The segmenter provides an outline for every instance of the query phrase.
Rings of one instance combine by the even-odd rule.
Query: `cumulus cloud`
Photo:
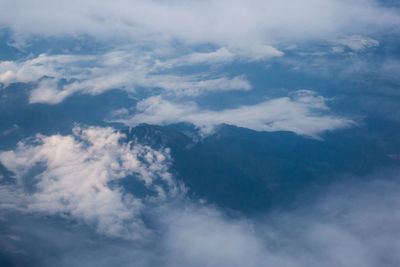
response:
[[[64,136],[59,135],[47,136],[37,135],[30,143],[20,142],[15,150],[0,152],[0,161],[6,168],[14,173],[17,181],[17,187],[8,186],[1,189],[8,194],[2,196],[2,207],[12,207],[50,214],[64,214],[85,222],[96,227],[99,232],[111,236],[124,236],[130,238],[142,235],[145,230],[142,226],[140,214],[144,201],[128,193],[115,182],[128,176],[132,179],[141,181],[145,187],[154,192],[154,200],[176,194],[179,190],[168,170],[169,164],[169,150],[156,151],[146,146],[129,142],[122,142],[124,136],[110,128],[91,127],[87,128],[74,127],[74,135]]]
[[[136,113],[132,116],[115,120],[124,123],[130,126],[134,126],[144,123],[164,125],[181,122],[186,122],[194,124],[205,134],[211,133],[218,124],[228,124],[251,129],[258,131],[291,131],[299,134],[318,138],[318,134],[324,131],[348,127],[352,125],[353,121],[345,118],[322,114],[330,111],[325,98],[317,95],[313,92],[308,90],[300,90],[287,97],[272,99],[258,104],[241,106],[236,108],[217,111],[207,110],[203,110],[194,103],[174,103],[166,100],[159,96],[150,97],[139,102],[136,107]]]
[[[69,96],[75,93],[86,94],[99,94],[111,89],[122,89],[133,93],[135,87],[160,88],[169,94],[194,96],[213,91],[246,90],[250,90],[251,86],[244,76],[228,77],[222,75],[218,76],[212,76],[206,73],[182,75],[172,74],[157,74],[158,70],[165,69],[165,64],[161,64],[150,55],[139,55],[122,51],[113,51],[100,56],[74,55],[50,55],[42,54],[34,58],[23,61],[0,61],[0,82],[7,86],[11,83],[20,82],[31,82],[37,84],[30,94],[30,103],[42,103],[55,104],[59,103]],[[207,60],[201,56],[192,56],[185,64]],[[66,80],[66,84],[60,85],[60,80]]]

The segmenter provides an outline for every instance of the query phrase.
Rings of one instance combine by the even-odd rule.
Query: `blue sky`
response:
[[[6,266],[110,266],[320,266],[321,262],[326,266],[396,266],[400,263],[398,199],[400,152],[400,94],[399,5],[395,1],[349,0],[227,1],[223,0],[189,1],[172,0],[160,1],[48,1],[2,0],[0,18],[0,239],[0,262]]]

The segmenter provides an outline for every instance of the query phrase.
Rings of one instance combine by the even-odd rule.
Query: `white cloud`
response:
[[[266,263],[270,266],[295,266],[291,264],[291,259],[286,259],[268,250],[263,239],[258,237],[251,220],[241,219],[232,219],[226,216],[220,211],[212,207],[192,205],[188,205],[183,209],[174,210],[164,215],[163,228],[166,234],[162,244],[167,253],[165,255],[166,266],[238,266],[236,267],[245,266],[253,267],[262,266]]]
[[[169,150],[156,151],[146,146],[129,142],[120,142],[125,137],[111,128],[90,127],[85,129],[74,127],[74,135],[66,136],[57,135],[49,136],[37,135],[32,144],[20,143],[14,151],[0,152],[0,161],[6,168],[15,173],[17,181],[21,186],[16,188],[10,186],[1,190],[9,193],[2,197],[2,208],[9,207],[25,208],[29,211],[42,212],[52,214],[65,214],[95,226],[99,232],[110,236],[117,236],[129,238],[141,236],[146,230],[140,218],[140,213],[143,206],[143,200],[135,197],[113,182],[132,174],[131,179],[136,179],[142,182],[147,188],[155,193],[155,197],[149,197],[148,201],[164,198],[169,195],[174,195],[178,192],[178,188],[168,171],[169,163]],[[34,193],[22,192],[24,179],[28,179],[30,184],[36,184],[30,189]],[[35,175],[34,167],[44,169]],[[167,190],[163,189],[162,183],[166,186]]]
[[[353,124],[353,121],[340,117],[322,114],[322,112],[329,112],[329,108],[326,105],[326,99],[308,90],[300,90],[288,97],[284,97],[270,100],[257,104],[238,107],[233,109],[227,109],[219,111],[203,110],[194,103],[186,103],[182,104],[169,102],[160,96],[156,96],[140,101],[136,107],[136,112],[133,116],[115,120],[124,123],[130,126],[134,126],[144,123],[163,125],[181,122],[186,122],[194,124],[204,133],[209,133],[213,131],[214,127],[220,124],[228,124],[251,129],[258,131],[290,131],[301,135],[305,135],[317,138],[320,133],[324,131],[348,127]]]
[[[58,77],[61,73],[72,72],[78,73],[79,69],[73,66],[82,64],[82,62],[91,62],[95,57],[85,56],[57,55],[48,55],[42,54],[34,58],[23,61],[0,61],[0,82],[6,85],[16,82],[29,82],[36,81],[43,76]]]
[[[213,91],[246,90],[250,90],[251,86],[244,76],[238,76],[231,78],[221,75],[215,77],[205,73],[187,75],[165,74],[157,74],[157,70],[165,68],[150,55],[141,55],[120,51],[114,51],[98,57],[77,55],[50,55],[42,54],[35,58],[22,61],[0,61],[0,82],[6,86],[15,82],[36,82],[37,86],[30,93],[30,103],[41,103],[56,104],[61,102],[67,97],[75,93],[86,94],[100,94],[111,89],[121,89],[133,93],[135,87],[156,88],[161,88],[169,94],[194,96]],[[60,79],[66,79],[70,83],[63,85],[59,85]]]
[[[215,51],[209,52],[195,52],[179,57],[164,61],[158,61],[156,66],[162,68],[168,68],[191,65],[202,64],[225,64],[235,60],[250,61],[256,61],[272,57],[278,57],[283,55],[284,53],[271,46],[263,45],[249,47],[246,51],[243,51],[232,49],[231,50],[225,47],[222,47]]]
[[[229,62],[235,59],[235,54],[225,47],[223,47],[215,51],[209,52],[196,52],[180,57],[165,61],[158,61],[156,66],[163,68],[169,68],[179,66],[191,65],[200,64],[207,64],[224,63]]]
[[[400,205],[398,173],[390,174],[391,180],[377,176],[373,180],[354,182],[343,182],[317,193],[313,201],[299,202],[301,205],[289,212],[276,211],[268,214],[263,218],[254,219],[239,217],[234,218],[226,216],[222,211],[210,206],[193,205],[173,211],[165,212],[165,239],[163,244],[166,250],[167,266],[262,266],[266,265],[271,266],[299,267],[320,266],[322,261],[327,267],[348,267],[397,266],[400,261],[400,246],[397,240],[400,233],[400,215],[399,211]]]
[[[357,35],[353,35],[345,38],[341,38],[333,42],[348,47],[354,51],[358,52],[368,48],[379,46],[379,42],[378,41],[371,38],[369,38]],[[336,51],[339,48],[335,48]]]

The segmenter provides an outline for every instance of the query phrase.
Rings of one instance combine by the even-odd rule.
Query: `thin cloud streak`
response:
[[[135,113],[131,116],[124,115],[124,112],[116,112],[113,114],[123,114],[121,118],[116,118],[111,121],[121,122],[129,126],[136,126],[142,123],[161,125],[165,125],[182,122],[191,123],[198,127],[203,134],[209,134],[213,132],[216,126],[223,124],[228,124],[240,127],[244,127],[258,131],[290,131],[302,135],[318,138],[320,133],[326,131],[349,127],[355,124],[352,120],[340,117],[323,114],[329,113],[329,109],[326,103],[327,99],[317,95],[313,92],[308,90],[301,90],[294,93],[289,97],[273,99],[257,104],[238,107],[219,111],[203,110],[194,103],[176,103],[167,101],[160,96],[155,96],[141,101],[137,104]]]
[[[71,55],[50,55],[42,54],[34,58],[23,61],[0,61],[0,81],[6,88],[9,84],[19,82],[37,84],[30,93],[29,103],[36,103],[57,104],[61,102],[67,97],[73,94],[87,94],[96,95],[112,89],[119,89],[134,93],[136,87],[142,87],[150,89],[161,88],[168,94],[179,96],[195,96],[216,91],[242,90],[247,91],[251,89],[251,85],[243,75],[230,78],[223,75],[212,76],[207,73],[181,75],[175,74],[157,74],[157,71],[162,70],[165,66],[155,59],[153,55],[139,55],[122,51],[113,51],[101,56]],[[65,85],[60,85],[60,81],[67,81]]]

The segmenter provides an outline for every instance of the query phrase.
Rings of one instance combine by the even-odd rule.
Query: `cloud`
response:
[[[348,47],[354,51],[358,52],[368,48],[379,46],[379,42],[378,41],[371,38],[367,38],[357,35],[353,35],[345,38],[339,39],[333,42]],[[336,50],[338,49],[337,47]]]
[[[299,199],[295,208],[288,210],[277,210],[254,216],[234,215],[210,204],[188,200],[166,205],[153,209],[152,222],[156,229],[155,234],[145,245],[140,245],[136,242],[93,238],[83,228],[74,228],[74,231],[57,223],[50,224],[48,219],[29,217],[0,217],[2,224],[9,227],[7,234],[0,232],[1,240],[7,240],[8,253],[22,250],[24,254],[14,252],[15,261],[28,258],[33,266],[54,266],[54,261],[64,266],[108,266],[112,264],[120,266],[191,266],[244,266],[299,267],[320,266],[322,261],[326,267],[370,267],[377,266],[388,267],[397,266],[400,261],[400,247],[397,241],[400,233],[400,217],[398,212],[400,205],[399,188],[399,170],[391,172],[376,173],[366,177],[358,178],[350,177],[332,186],[312,189],[307,193],[307,200]],[[18,226],[11,228],[8,223]]]
[[[231,50],[225,47],[221,47],[215,51],[207,52],[195,52],[179,57],[164,61],[157,61],[157,67],[164,68],[168,68],[184,66],[188,66],[200,64],[226,64],[231,62],[235,60],[248,61],[256,61],[273,57],[278,57],[283,55],[284,53],[271,46],[263,45],[259,45],[250,50],[246,51]]]
[[[14,151],[0,152],[0,161],[6,168],[14,173],[18,187],[7,186],[1,190],[8,193],[2,197],[2,208],[13,207],[31,212],[40,212],[50,214],[64,214],[74,219],[81,220],[91,225],[95,225],[98,232],[111,236],[117,236],[129,238],[141,236],[146,230],[141,220],[140,215],[145,199],[140,199],[127,192],[115,182],[124,178],[140,181],[146,188],[155,194],[147,200],[165,199],[168,195],[176,195],[178,188],[168,171],[169,163],[169,150],[156,151],[146,146],[130,142],[122,142],[125,136],[109,128],[90,127],[86,128],[74,127],[74,135],[63,136],[59,135],[47,136],[37,135],[33,141],[29,143],[20,142]]]
[[[236,108],[217,111],[207,110],[203,110],[194,103],[185,103],[183,104],[170,102],[164,99],[160,96],[156,96],[148,98],[139,102],[136,107],[136,112],[132,117],[123,116],[123,118],[114,120],[130,126],[134,126],[144,123],[163,125],[171,124],[181,122],[186,122],[194,124],[205,134],[212,132],[217,125],[222,124],[228,124],[251,129],[258,131],[290,131],[299,134],[317,138],[320,133],[324,131],[348,127],[352,125],[354,121],[340,117],[329,115],[324,115],[323,112],[330,112],[326,104],[327,99],[317,95],[313,92],[308,90],[301,90],[296,92],[289,97],[285,97],[273,99],[253,105],[242,106]]]
[[[396,266],[400,261],[400,247],[396,241],[400,232],[399,224],[400,217],[397,211],[400,206],[400,199],[397,193],[399,186],[398,173],[386,173],[387,177],[380,179],[378,173],[373,180],[353,182],[342,182],[318,192],[311,202],[303,201],[296,209],[289,212],[278,211],[272,212],[263,218],[253,219],[227,217],[223,212],[212,207],[191,206],[171,214],[166,224],[167,233],[165,243],[169,266],[265,266],[263,265],[292,267],[319,266],[323,261],[325,266],[343,267],[389,266]]]
[[[244,76],[238,76],[231,78],[222,75],[212,76],[206,72],[195,74],[157,74],[157,71],[164,68],[160,61],[156,61],[153,55],[139,55],[122,51],[112,51],[101,56],[73,55],[50,55],[42,54],[34,58],[23,61],[0,61],[0,82],[7,86],[11,83],[20,82],[29,83],[36,83],[36,87],[31,91],[29,99],[30,103],[39,103],[56,104],[61,102],[67,97],[75,93],[96,95],[112,89],[121,89],[133,93],[136,87],[155,88],[162,88],[166,93],[181,96],[195,96],[209,92],[218,91],[243,90],[250,90],[251,86]],[[205,60],[198,56],[188,61],[179,64],[190,64],[194,61]],[[63,81],[67,83],[59,84]]]
[[[341,52],[344,46],[356,51],[379,45],[378,41],[370,37],[382,31],[390,32],[400,25],[400,17],[397,9],[385,7],[372,0],[330,0],[322,2],[314,0],[294,0],[284,4],[276,0],[266,1],[221,1],[209,0],[198,3],[194,1],[184,2],[177,0],[163,1],[119,0],[112,4],[107,1],[59,1],[56,6],[52,1],[41,0],[33,4],[28,1],[18,0],[4,4],[0,14],[0,25],[6,29],[10,29],[14,39],[24,45],[29,44],[29,39],[43,41],[47,38],[71,38],[77,42],[88,37],[99,42],[103,55],[61,54],[51,55],[51,51],[45,50],[43,54],[23,60],[0,62],[0,82],[6,86],[15,82],[33,82],[35,87],[30,94],[29,103],[57,104],[73,94],[100,94],[111,89],[122,89],[134,94],[136,88],[164,90],[166,95],[187,96],[194,97],[203,94],[217,91],[250,90],[252,86],[244,75],[229,75],[214,70],[220,65],[240,61],[255,61],[282,56],[282,48],[323,40],[335,44],[334,51]],[[206,63],[208,70],[183,74],[175,68],[186,66],[195,66]],[[312,51],[312,55],[323,55],[321,51]]]
[[[266,263],[270,266],[300,267],[319,266],[322,261],[328,267],[348,267],[397,266],[400,261],[400,247],[397,241],[400,234],[400,198],[398,192],[400,187],[398,170],[376,173],[363,177],[346,177],[329,186],[310,188],[305,197],[298,199],[296,206],[287,210],[274,210],[261,214],[245,215],[227,211],[201,200],[182,198],[173,192],[176,185],[168,169],[170,159],[168,150],[156,151],[146,146],[130,142],[123,142],[124,136],[110,128],[89,127],[85,128],[76,127],[71,135],[37,136],[33,139],[19,144],[15,150],[0,153],[0,162],[15,174],[16,186],[1,184],[0,189],[1,204],[0,257],[5,254],[11,262],[30,262],[32,266],[52,266],[56,260],[63,266],[107,266],[111,264],[143,266],[262,266]],[[127,176],[141,182],[156,193],[161,181],[171,189],[163,192],[178,201],[167,201],[160,192],[156,201],[147,201],[148,196],[138,198],[121,185],[113,183]],[[100,238],[81,225],[74,226],[73,235],[70,228],[59,222],[65,222],[66,218],[85,222],[96,229],[99,234],[114,238],[108,239]],[[308,102],[313,96],[300,91],[299,102]],[[140,213],[146,210],[146,220],[140,220]],[[60,218],[40,215],[65,215]]]
[[[41,0],[34,3],[24,0],[16,0],[4,4],[0,14],[0,24],[11,29],[14,33],[16,40],[24,40],[23,36],[33,35],[63,37],[92,36],[106,40],[121,40],[141,43],[145,42],[153,44],[176,41],[189,45],[213,44],[219,47],[235,48],[244,51],[260,51],[259,47],[265,45],[274,45],[280,42],[292,42],[316,39],[336,39],[338,34],[364,34],[375,33],[382,29],[390,30],[398,26],[400,21],[398,12],[394,9],[387,8],[373,0],[328,0],[323,2],[315,0],[293,0],[286,4],[278,0],[262,1],[257,0],[245,1],[238,0],[230,1],[209,0],[200,2],[175,0],[165,1],[133,1],[119,0],[112,3],[104,0],[94,2],[90,1],[59,1]]]
[[[166,234],[163,242],[166,252],[166,266],[255,266],[263,266],[266,262],[270,266],[295,266],[290,264],[290,259],[285,259],[273,254],[266,247],[263,240],[257,236],[255,231],[253,221],[244,219],[231,219],[227,217],[217,209],[211,207],[195,206],[188,206],[184,209],[174,210],[171,215],[167,215],[166,221],[164,221]]]
[[[5,136],[9,135],[13,133],[19,129],[19,126],[17,124],[13,124],[10,128],[7,129],[2,132],[3,136]]]
[[[235,55],[225,47],[223,47],[215,51],[209,52],[202,52],[204,53],[197,52],[189,54],[180,58],[174,59],[163,63],[163,65],[168,66],[172,66],[179,65],[177,66],[186,65],[192,65],[204,63],[210,64],[231,61],[235,58]]]
[[[397,8],[388,8],[372,0],[330,0],[322,2],[315,0],[294,0],[284,4],[277,0],[265,1],[254,0],[248,1],[207,0],[200,3],[193,1],[183,2],[178,0],[162,1],[121,0],[111,3],[107,1],[58,1],[57,5],[47,0],[40,0],[34,4],[23,0],[18,0],[5,4],[0,13],[0,26],[10,30],[14,39],[24,45],[29,44],[29,40],[43,42],[49,38],[66,38],[75,44],[87,38],[96,40],[103,54],[84,55],[80,54],[52,54],[51,50],[42,49],[43,54],[22,60],[0,62],[0,83],[6,86],[15,82],[27,82],[35,84],[29,99],[30,103],[57,104],[73,94],[100,94],[111,89],[122,89],[134,94],[137,88],[163,90],[165,95],[186,96],[193,97],[210,92],[238,90],[247,91],[253,88],[245,75],[228,75],[217,68],[224,64],[240,61],[254,61],[283,56],[286,47],[297,47],[317,41],[334,44],[333,52],[343,52],[343,46],[358,51],[378,45],[380,41],[370,38],[383,31],[392,32],[400,25],[400,17]],[[178,67],[195,66],[205,63],[208,70],[187,68],[183,71]],[[305,54],[323,55],[327,52],[312,51]]]

